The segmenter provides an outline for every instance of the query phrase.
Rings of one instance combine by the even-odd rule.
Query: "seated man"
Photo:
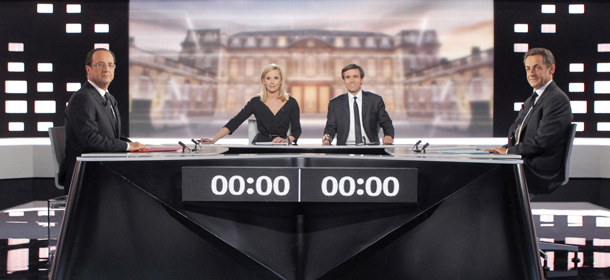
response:
[[[552,192],[561,185],[562,177],[562,160],[564,156],[570,125],[573,118],[569,98],[555,83],[552,78],[556,68],[554,56],[549,50],[541,48],[535,48],[528,51],[523,58],[528,81],[535,91],[526,101],[517,118],[509,130],[509,141],[507,145],[486,150],[492,153],[505,154],[517,154],[522,156],[524,161],[525,176],[528,184],[528,189],[531,194],[544,194]]]
[[[108,91],[108,87],[113,79],[116,66],[114,53],[105,49],[94,49],[87,54],[85,67],[87,74],[87,80],[80,89],[71,96],[65,111],[65,127],[66,135],[65,160],[61,167],[59,180],[64,182],[64,191],[67,195],[69,189],[76,158],[84,153],[99,152],[144,151],[150,148],[138,142],[133,142],[121,134],[121,125],[120,114],[115,99]]]
[[[379,143],[379,127],[383,128],[384,134],[382,141],[384,145],[390,145],[393,143],[394,129],[392,122],[385,108],[384,102],[381,96],[370,92],[362,91],[361,87],[364,77],[364,72],[362,68],[355,64],[350,64],[342,69],[342,77],[348,92],[334,98],[329,102],[326,126],[324,130],[323,145],[329,145],[337,134],[337,145],[355,144],[358,145],[369,143]]]

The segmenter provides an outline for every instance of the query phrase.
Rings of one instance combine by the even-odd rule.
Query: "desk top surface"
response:
[[[283,157],[326,158],[330,157],[335,158],[385,159],[392,160],[438,161],[457,162],[470,162],[512,164],[518,164],[522,163],[520,155],[501,155],[485,153],[473,146],[449,146],[429,148],[424,152],[414,152],[411,145],[373,146],[332,146],[310,145],[289,146],[251,145],[205,145],[200,149],[182,152],[182,147],[176,145],[151,146],[152,151],[146,152],[102,153],[92,153],[84,154],[77,159],[81,161],[150,161],[183,160],[219,159],[239,156],[240,157],[272,158]]]

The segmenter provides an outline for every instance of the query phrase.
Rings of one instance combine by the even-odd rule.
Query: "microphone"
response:
[[[183,147],[182,151],[184,154],[185,150],[188,150],[190,153],[191,149],[186,146],[185,144],[180,141],[177,143]]]
[[[425,148],[429,146],[429,143],[424,144],[421,149],[419,149],[418,144],[422,142],[420,141],[422,140],[418,141],[412,149],[415,153],[421,153],[421,152],[425,153]]]
[[[192,139],[191,140],[195,145],[195,147],[193,151],[196,151],[198,146],[200,146],[201,149],[201,146],[199,145],[199,141]]]
[[[421,151],[418,146],[422,141],[420,140],[418,140],[414,145],[412,148],[412,150],[416,152],[420,152]]]
[[[429,146],[429,143],[427,143],[423,145],[422,150],[424,154],[425,152],[425,148]]]

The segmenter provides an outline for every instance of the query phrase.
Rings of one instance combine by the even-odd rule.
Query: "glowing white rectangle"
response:
[[[597,125],[597,131],[610,131],[610,122],[598,122]]]
[[[594,93],[599,94],[610,94],[610,81],[595,81],[594,84]]]
[[[587,113],[587,101],[570,101],[572,113],[575,114],[583,114]]]
[[[598,44],[598,52],[610,52],[610,44],[608,43],[602,43]]]
[[[8,43],[8,51],[11,52],[23,52],[24,50],[24,44],[22,43]]]
[[[556,6],[555,5],[547,4],[543,4],[545,5],[541,5],[541,12],[544,13],[549,14],[555,13],[556,10]]]
[[[584,14],[585,10],[585,8],[584,4],[570,4],[569,7],[569,13],[572,14]]]
[[[584,63],[570,63],[569,67],[569,71],[572,72],[584,72]]]
[[[517,33],[528,33],[528,24],[514,24],[514,32]]]
[[[24,122],[9,122],[8,125],[8,130],[11,131],[24,131]]]
[[[51,63],[38,63],[38,72],[53,72],[53,64]]]
[[[596,227],[610,227],[610,217],[596,217]]]
[[[610,239],[594,238],[593,239],[593,246],[610,246]],[[608,222],[608,227],[610,227],[610,218],[606,217],[596,217],[596,219],[602,218],[607,219],[609,223]]]
[[[599,114],[606,114],[610,113],[610,101],[594,101],[594,113]]]
[[[109,43],[95,43],[94,45],[94,49],[100,48],[104,48],[105,49],[110,50],[109,45]]]
[[[14,114],[23,113],[27,113],[27,101],[19,100],[6,100],[5,103],[5,112],[8,113]]]
[[[556,33],[556,24],[541,24],[541,33]]]
[[[569,92],[584,92],[585,88],[585,84],[583,83],[569,83]]]
[[[27,81],[15,80],[9,80],[5,81],[5,93],[18,94],[23,94],[27,93]]]
[[[67,4],[66,7],[66,12],[69,13],[81,13],[81,5],[79,4]]]
[[[597,72],[610,72],[610,63],[597,63]]]
[[[52,113],[56,113],[56,101],[50,100],[36,100],[35,103],[35,113],[43,114]]]
[[[572,215],[568,215],[567,219],[568,225],[568,227],[579,227],[583,226],[583,218],[582,216]]]
[[[53,83],[51,82],[40,82],[38,83],[37,84],[37,91],[40,92],[53,92]]]
[[[40,131],[48,131],[50,127],[53,127],[53,122],[38,122],[37,125],[37,130]]]
[[[66,86],[66,90],[69,92],[74,92],[78,91],[81,87],[81,84],[79,83],[67,83]]]
[[[81,33],[82,31],[82,25],[77,23],[68,23],[70,24],[66,24],[66,33]]]
[[[517,53],[526,53],[529,49],[529,44],[525,43],[515,43],[514,46],[514,52]]]
[[[584,132],[585,127],[584,122],[573,122],[573,124],[576,124],[576,131],[582,132],[583,130]]]
[[[520,111],[523,106],[523,103],[525,102],[515,102],[514,105],[513,110],[518,112],[519,111]]]
[[[53,4],[37,4],[37,12],[40,13],[53,13]]]
[[[25,64],[22,62],[8,62],[8,72],[24,72]]]
[[[108,33],[109,31],[109,24],[95,24],[94,27],[95,33]]]

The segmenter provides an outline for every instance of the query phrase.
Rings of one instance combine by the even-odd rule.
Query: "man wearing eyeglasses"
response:
[[[64,192],[68,193],[76,158],[84,153],[99,152],[147,151],[148,147],[138,142],[133,142],[121,134],[121,122],[116,100],[109,92],[108,87],[113,80],[116,67],[114,54],[106,49],[95,49],[87,53],[85,69],[87,73],[87,80],[78,91],[71,96],[65,111],[66,145],[65,149],[66,157],[60,171],[63,176],[64,186]]]

